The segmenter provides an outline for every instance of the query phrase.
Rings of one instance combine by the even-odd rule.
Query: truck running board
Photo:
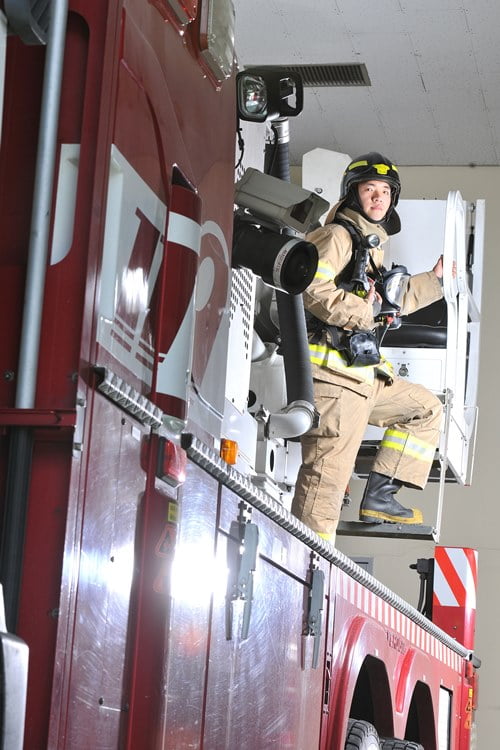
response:
[[[370,524],[358,521],[342,521],[338,523],[337,532],[337,536],[357,536],[372,537],[405,538],[420,539],[436,541],[436,531],[432,526],[428,526],[421,524],[401,524],[385,522],[376,524]]]

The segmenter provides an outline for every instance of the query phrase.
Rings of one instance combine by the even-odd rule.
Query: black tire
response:
[[[424,750],[423,746],[419,743],[405,740],[401,740],[393,738],[380,738],[380,746],[381,750]]]
[[[363,721],[349,719],[345,745],[345,750],[379,750],[380,746],[378,735],[375,729],[370,723]]]

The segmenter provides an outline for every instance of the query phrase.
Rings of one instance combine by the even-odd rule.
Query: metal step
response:
[[[436,541],[436,531],[434,527],[421,524],[400,524],[387,522],[370,524],[358,521],[340,521],[337,528],[337,536],[355,536],[372,537],[403,538],[420,539]]]

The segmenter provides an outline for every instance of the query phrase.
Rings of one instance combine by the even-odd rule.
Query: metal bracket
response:
[[[311,556],[310,577],[310,584],[307,605],[307,614],[303,638],[302,661],[302,667],[305,668],[307,646],[309,639],[313,638],[313,648],[311,665],[313,669],[317,668],[319,661],[319,652],[322,629],[322,615],[324,595],[324,572],[315,566],[315,557],[313,553]]]
[[[78,392],[76,402],[76,420],[72,452],[74,457],[78,457],[81,453],[83,447],[83,443],[86,409],[86,400],[84,395]]]
[[[237,520],[231,523],[227,552],[227,559],[229,572],[226,597],[226,639],[231,641],[233,630],[234,610],[236,602],[243,602],[243,608],[241,630],[241,640],[248,638],[253,598],[253,574],[256,568],[256,564],[259,532],[258,526],[248,520],[247,505],[240,503],[240,513]],[[230,540],[237,540],[238,546],[234,545]]]

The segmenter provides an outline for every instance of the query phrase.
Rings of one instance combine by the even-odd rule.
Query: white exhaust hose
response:
[[[268,350],[265,344],[260,336],[254,330],[252,338],[252,346],[251,363],[256,362],[264,360],[269,356]]]
[[[296,400],[289,404],[279,412],[270,415],[267,421],[265,429],[266,437],[271,438],[292,438],[301,436],[310,430],[313,426],[315,421],[316,413],[314,405],[304,400]]]

